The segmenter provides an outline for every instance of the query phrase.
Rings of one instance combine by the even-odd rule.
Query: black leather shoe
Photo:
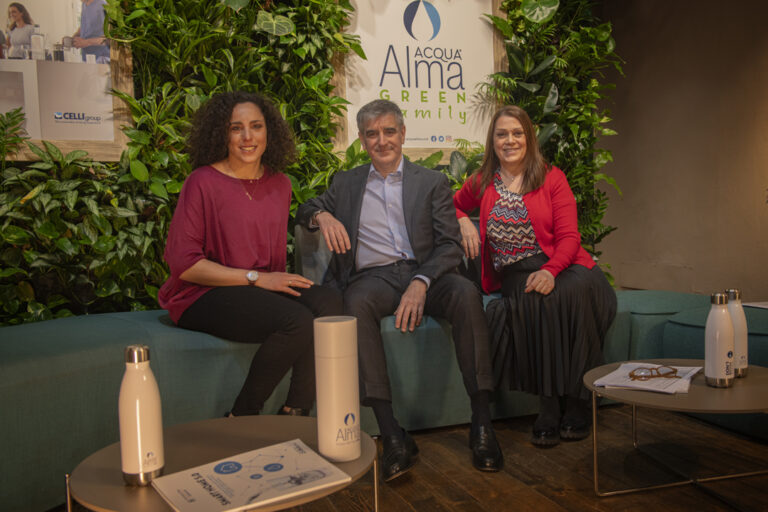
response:
[[[559,426],[554,426],[538,427],[534,424],[531,440],[532,444],[542,447],[551,447],[557,445],[560,441]]]
[[[408,433],[404,431],[404,435],[400,436],[396,435],[382,436],[383,446],[383,450],[380,460],[382,478],[386,483],[404,474],[414,466],[416,458],[418,454],[418,448],[414,441]]]
[[[277,415],[301,416],[308,416],[310,411],[309,409],[288,407],[289,406],[283,406],[278,410]]]
[[[580,440],[589,436],[590,430],[590,422],[585,420],[582,418],[571,418],[564,416],[561,422],[559,434],[561,438],[569,440]]]
[[[493,472],[500,471],[503,467],[504,462],[503,455],[492,427],[484,425],[476,425],[473,423],[470,430],[469,442],[469,446],[472,451],[472,462],[474,467],[480,471]]]

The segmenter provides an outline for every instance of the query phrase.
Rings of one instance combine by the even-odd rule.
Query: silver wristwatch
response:
[[[250,271],[246,273],[246,279],[248,280],[248,284],[251,286],[255,286],[257,279],[258,281],[259,275],[258,271],[254,270],[250,270]]]

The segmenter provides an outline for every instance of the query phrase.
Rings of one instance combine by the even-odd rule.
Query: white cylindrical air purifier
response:
[[[349,316],[331,316],[314,319],[314,339],[317,401],[318,447],[320,453],[331,461],[340,462],[350,461],[359,458],[361,453],[360,432],[360,413],[357,348],[357,318]]]
[[[119,393],[119,422],[122,471],[124,480],[130,485],[147,486],[152,479],[162,474],[164,463],[164,453],[160,394],[157,383],[149,364],[149,348],[145,345],[130,345],[125,350],[126,366]]]

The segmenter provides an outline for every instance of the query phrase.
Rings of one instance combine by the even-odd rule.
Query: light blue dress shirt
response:
[[[403,171],[404,159],[401,157],[397,170],[384,177],[371,164],[362,203],[358,235],[358,244],[355,262],[357,270],[390,264],[400,260],[415,259],[408,237],[405,222],[402,198]]]

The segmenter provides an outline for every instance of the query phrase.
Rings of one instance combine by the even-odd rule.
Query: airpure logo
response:
[[[405,9],[403,19],[405,28],[410,36],[414,39],[420,41],[424,40],[429,41],[435,38],[439,33],[441,26],[441,19],[438,11],[431,3],[424,0],[417,0],[410,3]]]
[[[58,111],[53,114],[54,121],[58,123],[90,124],[100,124],[103,118],[99,115],[91,115],[81,112],[58,112]]]

